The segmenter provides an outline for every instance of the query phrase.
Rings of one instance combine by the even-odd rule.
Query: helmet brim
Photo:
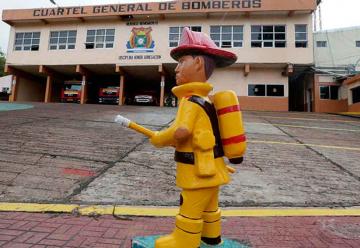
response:
[[[229,66],[236,62],[237,58],[237,57],[234,53],[219,49],[206,47],[205,46],[197,45],[182,45],[178,47],[173,49],[170,53],[171,57],[177,61],[183,56],[188,55],[206,55],[214,59],[217,68],[225,67]]]

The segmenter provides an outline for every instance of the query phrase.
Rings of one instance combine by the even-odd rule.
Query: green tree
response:
[[[0,77],[5,75],[4,70],[6,60],[5,55],[1,50],[0,48]]]

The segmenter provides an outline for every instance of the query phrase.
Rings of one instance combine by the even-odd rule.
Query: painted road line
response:
[[[145,216],[160,216],[158,217],[165,216],[175,216],[179,213],[178,207],[174,208],[169,208],[153,207],[155,208],[136,207],[116,206],[115,209],[114,214],[117,215],[126,215]]]
[[[360,209],[358,208],[337,209],[323,208],[292,208],[294,209],[286,208],[271,208],[269,209],[263,208],[261,209],[232,209],[234,210],[228,209],[222,210],[222,216],[233,217],[276,217],[295,216],[293,217],[300,216],[360,216]]]
[[[342,120],[334,119],[323,119],[309,118],[291,117],[287,117],[269,116],[263,115],[259,117],[261,117],[265,118],[282,119],[298,120],[313,121],[329,122],[333,122],[350,123],[360,123],[359,121]]]
[[[115,212],[114,211],[115,206],[111,205],[92,205],[88,206],[84,205],[86,206],[81,206],[78,208],[78,212],[82,215],[111,215]]]
[[[295,143],[286,142],[270,141],[251,140],[247,140],[248,143],[252,143],[269,144],[273,144],[286,145],[303,146],[316,147],[334,149],[347,150],[356,151],[360,151],[360,148],[356,147],[347,147],[335,146],[331,146],[315,144],[311,144]]]
[[[96,214],[99,215],[112,215],[145,216],[157,216],[161,217],[174,216],[178,213],[178,207],[148,207],[101,205],[84,205],[80,206],[75,204],[44,204],[22,203],[0,203],[0,211],[42,212],[72,213],[76,212],[82,215]],[[354,208],[352,208],[222,208],[222,216],[231,217],[270,217],[293,216],[293,217],[300,216],[360,216],[360,208]],[[115,206],[115,212],[109,211],[114,209]]]
[[[356,115],[360,116],[360,112],[341,112],[337,114],[345,114]]]
[[[69,213],[73,211],[77,208],[79,207],[79,205],[73,204],[46,204],[26,203],[0,203],[0,211],[13,211],[18,212],[16,211],[25,212],[58,212]]]
[[[283,127],[301,128],[310,129],[317,129],[324,130],[339,131],[356,132],[360,132],[360,129],[344,129],[330,128],[318,127],[306,126],[294,125],[282,124],[264,123],[254,122],[250,122],[247,124],[252,124],[267,125]]]

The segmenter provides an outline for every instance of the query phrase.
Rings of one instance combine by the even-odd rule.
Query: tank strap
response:
[[[213,104],[207,101],[203,98],[199,96],[195,95],[192,95],[188,100],[194,103],[199,105],[205,112],[209,118],[211,123],[212,128],[215,139],[214,156],[215,158],[224,156],[224,154],[220,133],[216,111],[216,110]]]

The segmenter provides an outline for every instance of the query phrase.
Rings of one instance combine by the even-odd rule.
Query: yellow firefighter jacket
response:
[[[171,90],[178,98],[180,102],[178,111],[175,120],[170,127],[155,134],[151,139],[152,144],[157,147],[172,146],[176,148],[175,157],[180,154],[182,155],[193,154],[194,162],[191,164],[177,161],[177,170],[176,183],[178,187],[185,189],[192,189],[207,188],[217,186],[228,183],[230,180],[229,173],[224,162],[223,157],[214,158],[215,137],[214,137],[210,120],[203,108],[194,102],[189,101],[189,97],[194,96],[198,96],[209,102],[208,95],[213,88],[211,84],[200,82],[192,82],[175,87]],[[177,142],[174,138],[175,131],[180,127],[185,128],[191,132],[190,137],[181,142]]]

